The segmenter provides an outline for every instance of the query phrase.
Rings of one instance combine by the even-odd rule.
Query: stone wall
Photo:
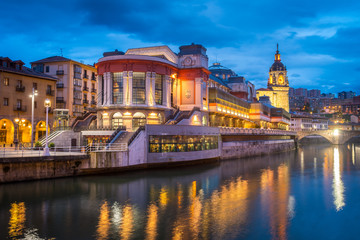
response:
[[[1,159],[0,166],[0,183],[17,181],[32,180],[53,178],[64,177],[82,175],[84,169],[88,169],[90,165],[89,162],[89,157],[86,155],[76,156],[36,157],[25,157],[16,159],[12,158],[5,159]]]
[[[222,147],[221,155],[220,159],[230,159],[247,157],[254,156],[264,155],[278,152],[289,151],[295,149],[295,144],[294,140],[279,140],[263,141],[260,140],[256,141],[249,141],[227,142],[223,142]]]
[[[80,146],[82,145],[81,138],[81,132],[66,131],[62,133],[61,134],[51,141],[52,142],[55,144],[56,148],[60,148],[67,147],[71,146],[71,143],[72,139],[76,139],[76,146]]]

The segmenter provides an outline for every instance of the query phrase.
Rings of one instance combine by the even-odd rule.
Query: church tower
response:
[[[278,108],[282,108],[289,112],[289,84],[288,80],[286,67],[284,65],[281,61],[281,57],[279,51],[279,47],[277,43],[277,50],[275,54],[275,58],[274,62],[270,68],[269,72],[268,85],[267,83],[268,89],[259,89],[257,92],[257,98],[264,96],[268,96],[273,106]]]

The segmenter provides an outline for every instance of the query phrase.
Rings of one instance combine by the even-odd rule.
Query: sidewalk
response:
[[[12,158],[31,157],[36,157],[43,156],[44,152],[44,150],[33,150],[23,149],[17,150],[13,147],[8,147],[10,148],[0,148],[0,158]],[[82,152],[77,149],[72,149],[75,151],[60,151],[55,149],[50,151],[50,155],[53,156],[67,156],[82,155],[86,155],[86,152]]]

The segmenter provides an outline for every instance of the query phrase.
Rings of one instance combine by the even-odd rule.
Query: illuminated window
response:
[[[9,78],[4,78],[4,84],[5,86],[9,86]]]
[[[163,85],[164,75],[162,75],[156,74],[155,83],[155,100],[156,104],[161,105],[163,104]]]
[[[133,75],[132,83],[133,91],[132,89],[133,104],[145,104],[146,93],[145,84],[146,81],[144,80],[146,79],[145,74],[144,72],[134,72]]]
[[[123,74],[122,72],[112,73],[113,87],[113,104],[123,104]]]

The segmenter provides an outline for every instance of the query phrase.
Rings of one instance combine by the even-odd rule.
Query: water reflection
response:
[[[26,213],[25,214],[26,209],[24,201],[19,203],[13,203],[12,202],[10,211],[9,228],[9,235],[11,238],[15,238],[23,235],[25,227]]]
[[[109,210],[108,203],[105,201],[102,205],[100,211],[100,213],[98,225],[97,229],[98,237],[97,239],[102,240],[108,239],[110,224],[109,214]]]
[[[334,154],[333,179],[333,188],[334,204],[336,208],[337,212],[338,211],[342,210],[345,205],[344,196],[344,185],[341,178],[340,156],[338,147],[334,147]]]
[[[356,165],[358,161],[356,154],[360,149],[354,146],[345,147],[310,146],[295,152],[223,162],[216,166],[170,169],[131,174],[70,179],[62,179],[15,185],[19,187],[15,191],[8,185],[0,186],[0,201],[5,204],[0,205],[0,239],[21,238],[27,230],[26,226],[36,226],[42,236],[53,236],[57,239],[154,239],[302,239],[315,233],[308,230],[319,224],[317,232],[333,228],[332,214],[351,214],[360,215],[355,206],[351,207],[351,203],[356,201],[359,195],[356,191],[360,185],[353,179],[353,191],[346,180],[359,174],[349,174],[353,171],[360,171]],[[324,234],[313,238],[320,239],[328,239],[334,237]]]

